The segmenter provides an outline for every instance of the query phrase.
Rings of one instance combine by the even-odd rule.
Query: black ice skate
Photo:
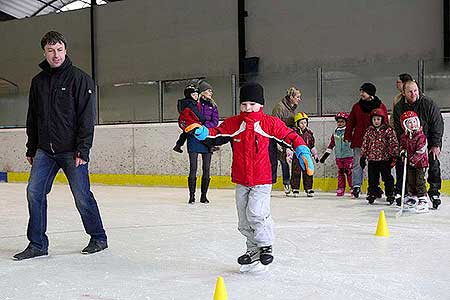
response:
[[[377,200],[377,196],[373,194],[369,194],[366,198],[367,199],[369,204],[373,204],[375,201],[376,198]]]
[[[261,264],[266,265],[272,263],[273,259],[272,250],[272,246],[266,246],[260,248],[260,260]]]
[[[433,208],[434,209],[438,209],[439,205],[441,205],[440,195],[431,195],[430,197],[432,202]]]
[[[387,196],[386,201],[390,204],[388,205],[392,205],[394,203],[395,199],[395,197],[391,195],[392,196]]]
[[[260,253],[258,249],[248,249],[246,253],[240,256],[237,260],[237,262],[241,265],[247,265],[259,260],[260,258]]]
[[[354,198],[359,198],[359,196],[361,189],[360,191],[360,186],[354,186],[351,193]]]

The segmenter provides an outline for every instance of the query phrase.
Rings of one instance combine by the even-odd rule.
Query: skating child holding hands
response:
[[[336,191],[336,197],[344,196],[346,184],[346,176],[347,180],[350,189],[352,186],[353,152],[350,146],[350,142],[345,142],[344,137],[346,126],[346,122],[349,116],[347,112],[340,112],[335,115],[337,126],[334,132],[331,136],[330,142],[325,153],[321,156],[320,162],[324,163],[333,150],[334,149],[335,154],[335,158],[336,164],[338,168],[338,187]]]
[[[238,258],[238,263],[242,265],[241,270],[251,264],[258,265],[257,260],[264,266],[270,264],[273,260],[272,248],[273,242],[273,225],[270,208],[271,191],[274,180],[271,168],[277,164],[276,155],[276,142],[280,142],[294,149],[302,167],[312,176],[314,169],[310,151],[301,137],[283,123],[280,119],[267,115],[263,111],[264,102],[263,87],[257,83],[245,83],[240,90],[240,114],[226,119],[217,127],[209,129],[203,126],[195,130],[195,135],[199,140],[212,139],[223,137],[231,137],[233,155],[232,168],[232,182],[236,184],[236,203],[238,218],[238,229],[246,238],[247,252]]]

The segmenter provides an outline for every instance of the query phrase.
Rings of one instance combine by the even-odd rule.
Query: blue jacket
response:
[[[353,157],[353,153],[351,148],[350,147],[350,143],[344,141],[344,137],[346,128],[344,127],[342,128],[336,128],[332,136],[331,137],[330,142],[327,148],[327,152],[331,152],[334,148],[336,158],[342,158]]]
[[[206,122],[202,124],[209,128],[217,127],[219,118],[218,111],[217,107],[213,106],[209,101],[201,100],[201,113]],[[210,153],[211,151],[210,147],[199,141],[193,136],[189,134],[187,141],[187,148],[189,153]]]

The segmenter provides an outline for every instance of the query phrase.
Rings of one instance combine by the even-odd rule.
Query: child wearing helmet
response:
[[[408,194],[403,201],[406,209],[415,211],[418,213],[423,213],[428,212],[429,208],[425,180],[425,175],[427,167],[429,166],[427,144],[427,139],[423,131],[417,114],[413,111],[405,111],[400,118],[401,125],[404,131],[400,139],[400,148],[403,155],[406,153],[407,167],[407,185]]]
[[[368,177],[369,185],[367,199],[369,204],[373,204],[376,198],[381,198],[383,192],[379,186],[379,181],[380,173],[385,186],[386,201],[391,205],[394,201],[394,180],[390,169],[395,166],[398,153],[399,144],[393,129],[391,126],[385,123],[387,116],[382,109],[377,108],[371,111],[370,115],[371,119],[371,124],[364,135],[361,150],[361,154],[360,165],[363,170],[366,165],[366,158],[368,161]]]
[[[344,196],[346,184],[346,176],[349,187],[352,188],[352,180],[353,158],[353,153],[350,147],[350,143],[344,140],[344,136],[346,127],[346,122],[348,118],[348,113],[344,112],[340,112],[335,115],[337,126],[330,138],[330,142],[325,152],[322,156],[320,160],[321,163],[325,163],[325,161],[334,149],[335,154],[335,158],[336,164],[338,168],[338,186],[336,192],[337,197]]]
[[[309,197],[314,197],[313,182],[313,176],[307,174],[306,170],[304,170],[300,167],[300,163],[297,157],[293,156],[292,159],[292,174],[290,182],[294,197],[298,197],[299,195],[300,182],[303,175],[303,185],[305,193]],[[308,128],[308,115],[303,112],[298,112],[294,117],[295,129],[294,127],[295,132],[299,134],[303,139],[310,150],[312,155],[314,159],[318,162],[318,155],[317,151],[315,147],[315,142],[314,135],[312,130]]]

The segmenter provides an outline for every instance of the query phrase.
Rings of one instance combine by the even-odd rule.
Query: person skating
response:
[[[280,119],[267,115],[263,112],[264,100],[263,87],[257,83],[250,82],[243,85],[240,90],[240,114],[226,119],[217,127],[209,129],[203,126],[195,131],[195,136],[200,140],[212,139],[225,136],[231,138],[233,156],[232,165],[232,182],[236,184],[236,203],[238,218],[238,229],[246,238],[247,252],[238,258],[238,264],[243,265],[248,265],[258,261],[263,265],[269,265],[273,260],[273,223],[270,208],[271,191],[274,180],[272,172],[272,166],[277,163],[273,143],[279,142],[294,149],[302,167],[307,170],[309,175],[313,175],[314,169],[310,151],[301,137],[283,123]]]
[[[336,191],[336,196],[340,197],[344,196],[345,192],[346,182],[346,177],[350,189],[352,185],[353,154],[349,142],[344,141],[344,135],[346,126],[346,122],[348,118],[348,113],[344,112],[340,112],[335,115],[336,124],[337,126],[333,134],[331,135],[330,142],[325,152],[320,159],[320,163],[324,163],[333,150],[334,149],[336,165],[338,169],[338,187]]]

